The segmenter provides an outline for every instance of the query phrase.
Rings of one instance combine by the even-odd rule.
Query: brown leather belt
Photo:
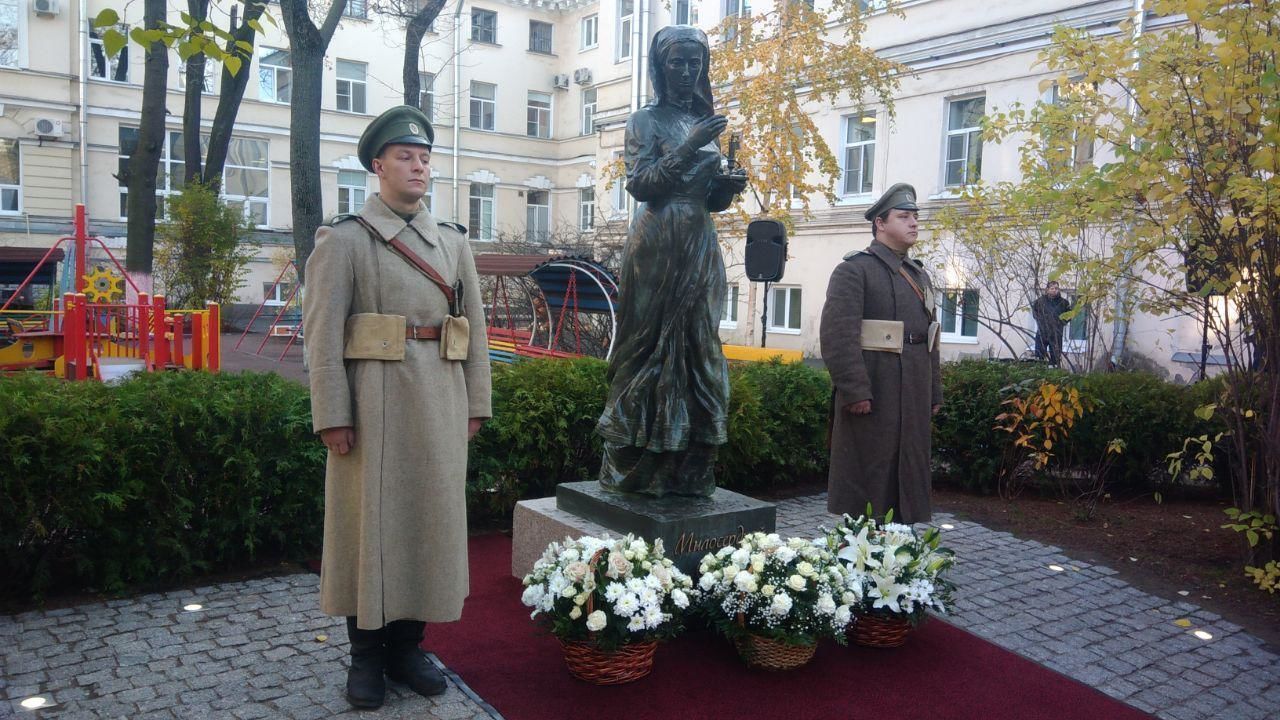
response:
[[[927,342],[927,333],[910,333],[904,335],[904,343],[909,344],[922,344]]]
[[[433,326],[421,326],[407,325],[405,334],[406,340],[439,340],[440,336],[440,328]]]

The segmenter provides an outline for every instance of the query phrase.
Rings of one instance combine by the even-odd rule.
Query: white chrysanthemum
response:
[[[647,607],[660,605],[661,599],[657,592],[654,589],[645,587],[640,593],[639,597],[641,604]]]
[[[755,575],[743,569],[735,575],[733,579],[733,583],[736,589],[743,592],[755,592],[757,588],[757,581]]]
[[[548,581],[547,588],[549,593],[556,596],[560,595],[569,584],[569,580],[558,570],[552,574]]]
[[[628,592],[622,595],[614,604],[614,609],[616,614],[623,617],[628,617],[634,614],[640,608],[640,602],[638,597],[634,593]]]
[[[792,589],[796,591],[800,591],[804,590],[807,584],[805,578],[804,578],[797,574],[792,574],[787,580],[787,585]]]
[[[638,614],[630,618],[626,629],[630,632],[636,632],[643,631],[647,625],[643,614]]]
[[[525,589],[522,595],[522,603],[527,606],[532,607],[540,607],[544,593],[543,585],[530,585]]]
[[[652,607],[646,609],[643,615],[644,625],[646,629],[655,629],[661,625],[666,618],[659,607]]]
[[[609,583],[605,589],[604,597],[609,602],[615,602],[626,592],[626,588],[624,584],[619,582],[614,581]]]
[[[645,588],[645,583],[641,578],[632,577],[625,582],[625,586],[628,591],[634,593],[638,593]]]
[[[684,609],[688,607],[690,602],[687,594],[682,590],[678,588],[671,591],[671,597],[672,601],[677,608]]]
[[[775,594],[770,605],[770,610],[774,615],[783,616],[788,615],[794,603],[788,594],[780,592]]]
[[[598,632],[604,629],[607,624],[607,617],[603,610],[596,610],[588,615],[586,625],[588,630],[592,632]]]
[[[663,583],[656,573],[651,573],[645,577],[642,584],[647,588],[655,590],[659,590],[663,588]]]
[[[818,599],[816,606],[817,611],[822,614],[830,615],[836,612],[837,606],[832,596],[828,594],[822,594]]]

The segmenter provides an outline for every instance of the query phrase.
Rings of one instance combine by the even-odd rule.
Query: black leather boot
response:
[[[447,689],[447,684],[442,674],[419,647],[422,641],[425,623],[420,621],[400,620],[389,623],[387,627],[387,656],[386,673],[392,680],[406,685],[420,695],[431,696],[443,693]]]
[[[384,701],[386,688],[384,677],[387,627],[376,630],[363,630],[356,627],[356,617],[347,617],[347,629],[351,647],[350,654],[351,663],[347,681],[347,699],[352,706],[359,709],[375,709],[381,707]]]

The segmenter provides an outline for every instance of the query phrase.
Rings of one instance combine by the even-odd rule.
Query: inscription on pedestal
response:
[[[668,555],[686,572],[694,572],[700,559],[707,553],[737,542],[747,533],[759,531],[772,532],[776,527],[776,506],[721,488],[708,498],[680,496],[653,497],[607,490],[594,481],[559,484],[556,495],[557,508],[599,525],[620,535],[631,533],[651,541],[661,539]]]

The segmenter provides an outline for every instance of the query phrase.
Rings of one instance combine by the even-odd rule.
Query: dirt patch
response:
[[[1092,520],[1082,520],[1070,502],[1024,495],[1008,502],[997,497],[971,495],[950,489],[934,488],[935,509],[1023,538],[1061,547],[1072,558],[1113,568],[1122,579],[1143,590],[1171,600],[1180,598],[1218,614],[1268,643],[1272,650],[1280,649],[1280,597],[1262,592],[1243,573],[1246,543],[1240,534],[1219,527],[1228,519],[1222,511],[1230,505],[1224,501],[1167,500],[1157,504],[1150,495],[1102,504]]]

